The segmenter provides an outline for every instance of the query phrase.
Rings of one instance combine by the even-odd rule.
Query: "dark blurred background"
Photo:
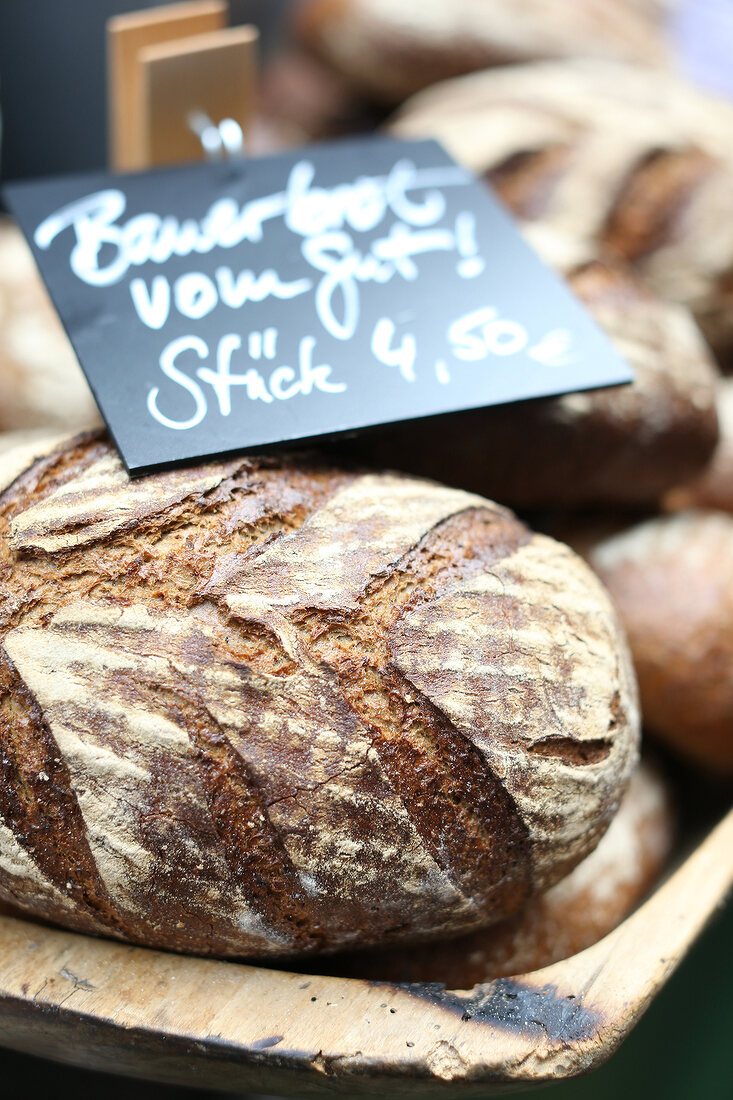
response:
[[[0,108],[2,112],[2,139],[0,143],[0,177],[4,180],[100,169],[107,165],[105,38],[106,20],[113,15],[160,6],[162,0],[0,0]],[[260,28],[262,53],[266,56],[274,42],[290,0],[230,0],[230,19],[233,24],[253,23]]]

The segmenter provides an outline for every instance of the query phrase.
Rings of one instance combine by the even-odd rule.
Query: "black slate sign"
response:
[[[630,381],[633,374],[564,285],[536,257],[494,197],[434,141],[406,142],[379,137],[342,141],[240,163],[195,165],[133,175],[84,175],[7,186],[6,198],[32,244],[36,259],[98,403],[129,470],[137,474],[168,464],[417,417]]]

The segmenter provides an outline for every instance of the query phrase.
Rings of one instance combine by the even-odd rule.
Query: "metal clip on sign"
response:
[[[251,123],[255,98],[258,31],[253,27],[226,27],[227,7],[223,0],[199,0],[116,17],[108,22],[109,167],[117,171],[133,171],[204,159],[243,158],[245,137]]]
[[[204,153],[205,159],[209,161],[219,161],[227,157],[232,160],[242,160],[245,155],[245,144],[244,135],[241,127],[237,121],[231,118],[225,118],[217,126],[203,111],[197,110],[189,114],[188,123],[191,130],[199,137]]]

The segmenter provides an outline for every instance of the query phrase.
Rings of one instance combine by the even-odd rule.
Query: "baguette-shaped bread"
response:
[[[639,680],[645,726],[661,739],[689,759],[719,773],[733,775],[733,517],[723,512],[688,511],[647,521],[600,542],[590,549],[588,559],[609,588],[627,632]]]
[[[590,569],[566,547],[529,531],[508,510],[471,494],[396,475],[345,472],[284,458],[234,460],[130,481],[109,443],[94,435],[0,454],[0,739],[0,896],[29,912],[76,928],[178,950],[248,956],[291,954],[456,933],[502,918],[563,876],[596,845],[616,810],[637,756],[638,721],[633,674],[610,601]]]
[[[443,943],[348,954],[327,964],[329,972],[384,981],[441,983],[450,989],[464,989],[500,977],[528,973],[575,954],[601,939],[620,923],[653,886],[670,855],[674,836],[674,818],[669,789],[655,769],[643,761],[634,773],[618,812],[596,849],[566,877],[542,895],[532,898],[521,912],[498,924]]]
[[[665,63],[667,52],[658,12],[634,0],[576,0],[562,4],[548,0],[342,0],[302,0],[297,12],[296,27],[302,40],[365,93],[379,101],[395,103],[437,81],[491,66],[550,58],[581,56],[619,59],[653,65]]]
[[[79,425],[100,421],[99,414],[81,369],[56,313],[47,295],[30,250],[18,228],[8,219],[0,219],[0,431],[47,426]]]
[[[406,104],[390,126],[399,137],[437,137],[458,160],[488,178],[516,215],[578,242],[589,258],[605,257],[630,263],[660,296],[690,306],[712,346],[726,362],[733,354],[733,103],[685,83],[673,74],[612,62],[575,60],[532,64],[478,73],[431,87]]]
[[[598,506],[615,505],[634,508],[654,505],[667,490],[701,472],[713,454],[718,437],[716,402],[718,374],[705,344],[687,309],[656,298],[626,271],[596,263],[573,265],[565,272],[571,287],[635,371],[634,382],[626,385],[518,403],[390,426],[338,446],[363,461],[431,477],[483,494],[517,508]],[[563,269],[562,242],[543,240],[543,254]]]

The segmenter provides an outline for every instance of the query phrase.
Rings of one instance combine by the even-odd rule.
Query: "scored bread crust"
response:
[[[247,458],[130,481],[109,443],[92,433],[43,452],[36,439],[23,473],[12,451],[0,454],[0,740],[0,896],[34,914],[81,929],[178,950],[234,955],[290,954],[459,932],[501,918],[563,875],[592,849],[614,814],[637,755],[638,717],[628,655],[607,596],[589,569],[568,548],[530,532],[508,510],[469,494],[397,475],[342,472],[303,459]]]
[[[620,808],[597,848],[565,878],[539,897],[532,898],[521,912],[498,924],[443,943],[355,953],[331,960],[323,967],[331,973],[384,981],[409,982],[440,982],[450,989],[467,989],[492,979],[531,972],[573,955],[601,939],[618,925],[653,886],[669,857],[674,839],[674,814],[668,785],[648,762],[643,761],[635,771]]]
[[[733,105],[670,74],[608,61],[571,60],[562,62],[543,62],[474,74],[431,87],[407,102],[389,126],[393,133],[404,138],[437,137],[456,158],[491,182],[512,211],[525,222],[536,223],[576,242],[588,259],[600,256],[631,264],[660,296],[690,306],[710,343],[725,361],[733,349]]]
[[[641,9],[636,0],[576,0],[571,4],[558,5],[550,0],[450,0],[340,0],[305,0],[296,9],[295,29],[306,44],[362,90],[381,102],[397,102],[437,81],[493,66],[545,58],[579,56],[624,59],[650,65],[664,64],[667,53],[657,13]]]

